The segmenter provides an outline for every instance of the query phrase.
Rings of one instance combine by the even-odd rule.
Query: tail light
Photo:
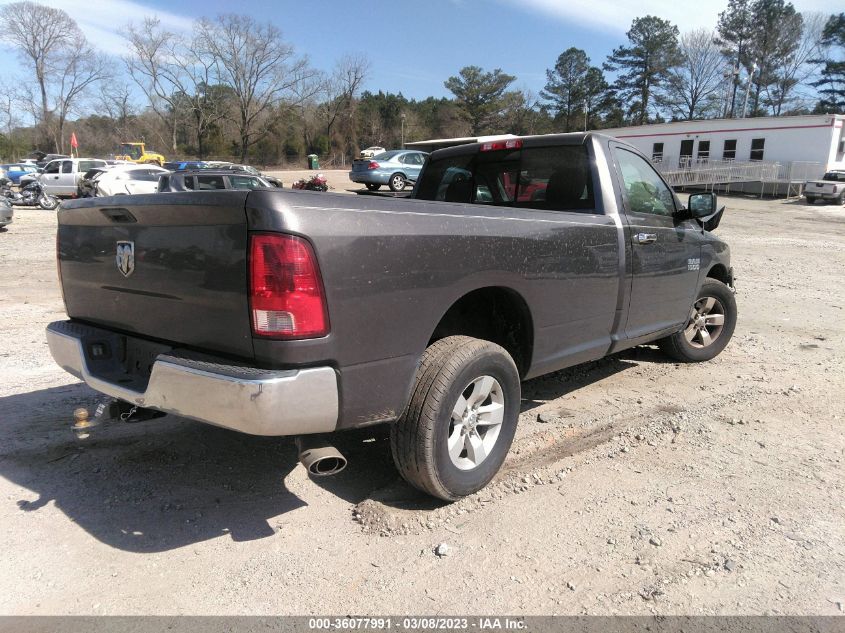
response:
[[[259,336],[288,339],[311,338],[327,335],[329,329],[325,298],[319,269],[313,249],[307,241],[296,236],[280,234],[256,234],[251,237],[250,248],[250,304],[253,333]]]
[[[510,140],[496,141],[483,143],[481,146],[480,151],[485,152],[489,151],[508,150],[520,149],[522,147],[523,143],[522,139],[508,139]]]
[[[380,166],[378,162],[374,161],[369,161],[367,169],[370,170],[378,169]]]

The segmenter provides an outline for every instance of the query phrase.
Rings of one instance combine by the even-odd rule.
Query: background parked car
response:
[[[9,202],[5,197],[0,196],[0,228],[4,227],[9,224],[13,221],[13,210],[12,206]]]
[[[379,189],[381,185],[388,185],[393,192],[402,191],[408,182],[415,182],[428,155],[424,152],[413,150],[392,150],[377,155],[371,159],[356,159],[353,163],[352,171],[349,172],[349,177],[353,182],[365,184],[368,189],[374,191]]]
[[[269,182],[271,186],[279,187],[279,188],[283,187],[283,182],[279,179],[265,174],[256,168],[252,166],[240,164],[227,163],[225,164],[214,165],[216,169],[226,170],[238,172],[244,172],[261,178]]]
[[[825,201],[832,201],[841,205],[845,203],[845,171],[841,170],[832,170],[825,173],[820,180],[811,181],[805,182],[804,194],[808,203],[812,204],[819,199]]]
[[[156,191],[161,192],[173,192],[207,190],[244,189],[249,190],[274,186],[260,176],[242,172],[235,172],[231,170],[209,169],[200,170],[169,172],[160,176]]]
[[[378,146],[372,146],[365,149],[361,150],[360,155],[363,158],[371,158],[386,151],[386,149],[382,147]]]
[[[84,174],[89,170],[96,167],[103,167],[107,165],[106,160],[86,158],[67,158],[52,161],[48,163],[38,178],[45,192],[49,195],[61,197],[75,197],[78,193],[79,182]]]
[[[71,158],[66,155],[58,154],[44,154],[41,158],[37,160],[35,164],[39,168],[45,168],[47,164],[54,160],[64,158]]]
[[[105,171],[96,177],[96,196],[128,195],[135,194],[154,193],[157,188],[160,176],[172,173],[165,169],[154,165],[136,165],[117,165]]]
[[[162,167],[171,171],[193,170],[206,168],[210,166],[209,164],[203,161],[172,161],[163,163]]]
[[[18,184],[21,177],[27,174],[37,174],[38,172],[37,168],[34,164],[17,163],[13,164],[8,164],[0,165],[0,167],[5,173],[7,178],[14,184]]]

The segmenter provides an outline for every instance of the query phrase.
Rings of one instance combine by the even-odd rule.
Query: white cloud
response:
[[[679,27],[682,32],[690,29],[704,27],[715,28],[719,13],[727,7],[727,0],[700,0],[696,2],[687,2],[675,0],[612,0],[608,2],[600,2],[581,0],[502,0],[512,6],[554,18],[573,27],[589,27],[598,31],[624,33],[628,30],[633,19],[646,15],[654,15],[668,20]],[[831,13],[830,0],[793,0],[793,4],[798,11],[817,11]]]
[[[168,30],[180,32],[191,31],[193,21],[187,17],[145,6],[139,2],[128,0],[49,0],[49,6],[66,11],[77,23],[90,42],[102,51],[115,55],[124,55],[127,51],[125,40],[119,33],[129,22],[139,23],[147,16],[157,16]],[[0,0],[0,5],[9,3],[13,0]]]

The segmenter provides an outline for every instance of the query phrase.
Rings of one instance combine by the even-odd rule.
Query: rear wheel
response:
[[[491,342],[464,336],[454,336],[442,339],[431,345],[424,353],[409,406],[399,421],[391,428],[391,448],[395,464],[402,475],[411,485],[433,496],[450,501],[475,493],[489,483],[501,466],[511,445],[516,429],[521,396],[519,375],[511,356],[501,347]]]
[[[845,191],[843,191],[839,196],[836,202],[840,205],[845,205]]]
[[[364,183],[366,184],[366,188],[371,191],[377,191],[380,187],[381,185],[377,183]]]
[[[808,204],[812,204],[814,203],[816,199],[814,196],[808,196],[810,195],[806,196],[806,200]]]
[[[391,176],[389,182],[389,187],[392,191],[396,192],[404,190],[406,184],[406,180],[404,176],[400,173],[396,173]]]
[[[700,290],[697,298],[691,309],[689,318],[683,330],[659,341],[660,348],[670,356],[682,362],[700,362],[712,359],[724,349],[733,335],[737,318],[737,309],[734,294],[725,284],[709,277]]]

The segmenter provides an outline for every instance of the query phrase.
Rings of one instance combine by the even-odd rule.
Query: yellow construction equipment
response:
[[[115,156],[115,160],[126,160],[136,163],[155,164],[162,166],[165,161],[165,157],[152,151],[147,152],[144,142],[125,142],[120,144],[118,152]]]

